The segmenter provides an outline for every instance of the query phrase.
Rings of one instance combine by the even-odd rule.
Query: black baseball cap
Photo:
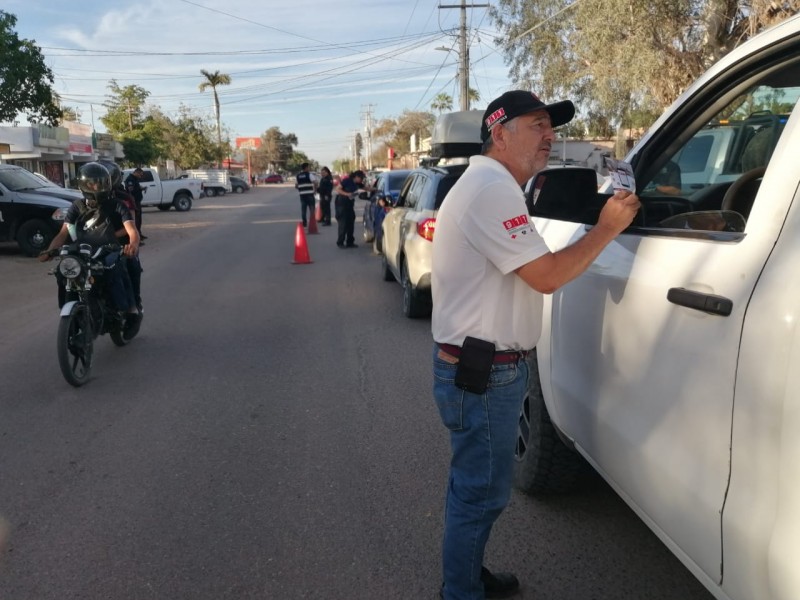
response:
[[[566,100],[550,104],[544,104],[534,93],[524,90],[513,90],[505,93],[491,102],[484,113],[481,128],[481,138],[483,142],[489,138],[491,129],[496,125],[525,114],[539,110],[546,110],[550,115],[553,128],[562,125],[570,121],[575,116],[575,107],[572,101]]]

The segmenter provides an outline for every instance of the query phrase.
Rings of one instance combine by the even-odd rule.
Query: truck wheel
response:
[[[224,189],[219,189],[216,191],[216,195],[220,196],[224,196],[226,194],[226,190]]]
[[[173,201],[173,205],[178,212],[184,212],[190,210],[192,206],[192,200],[190,196],[182,193],[175,196]]]
[[[204,188],[204,193],[206,197],[214,197],[216,194],[216,190],[213,188]]]
[[[520,490],[531,495],[569,492],[577,488],[579,483],[590,471],[589,466],[579,454],[569,448],[563,443],[550,418],[542,396],[537,357],[535,351],[529,360],[530,372],[530,380],[528,392],[524,400],[519,420],[517,444],[515,451],[514,484]]]
[[[47,248],[54,235],[52,229],[48,226],[46,222],[40,219],[30,219],[22,224],[18,229],[16,238],[19,245],[24,254],[31,257],[36,256],[43,250]]]

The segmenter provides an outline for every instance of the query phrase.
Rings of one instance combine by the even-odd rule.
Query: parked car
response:
[[[260,181],[267,184],[272,183],[284,183],[284,179],[282,175],[278,174],[270,174],[261,176]]]
[[[24,254],[34,256],[49,246],[51,240],[61,228],[68,208],[76,200],[82,198],[82,194],[76,190],[62,188],[50,182],[46,183],[30,171],[14,165],[0,164],[0,241],[16,241]]]
[[[363,216],[363,238],[366,243],[373,242],[375,253],[380,253],[382,244],[382,230],[381,226],[385,215],[396,202],[405,179],[412,172],[409,170],[393,170],[379,173],[371,185],[374,189],[364,207]]]
[[[482,111],[472,110],[442,114],[435,121],[431,139],[431,155],[424,165],[412,171],[407,175],[397,199],[390,211],[386,213],[381,224],[382,234],[381,254],[382,258],[382,276],[385,281],[399,281],[403,288],[403,314],[410,318],[428,316],[431,312],[431,269],[432,241],[435,231],[436,215],[443,200],[454,184],[468,166],[468,157],[479,153],[481,148],[480,129]]]
[[[403,288],[403,314],[410,318],[429,316],[431,311],[431,264],[432,246],[437,212],[446,195],[467,167],[466,163],[445,166],[421,167],[412,171],[407,177],[394,206],[385,216],[382,223],[382,271],[384,281],[399,281]]]
[[[181,212],[190,210],[194,201],[199,199],[202,187],[202,180],[195,178],[187,177],[171,180],[162,180],[156,170],[149,168],[143,168],[143,175],[140,182],[143,192],[142,206],[154,206],[163,211],[168,211],[173,206],[177,212]],[[134,171],[126,168],[123,172],[123,180]]]
[[[681,95],[625,158],[632,165],[643,209],[634,224],[607,247],[584,274],[544,300],[543,332],[532,365],[529,393],[523,404],[517,448],[516,483],[522,489],[536,494],[570,489],[587,460],[716,598],[731,600],[789,600],[800,598],[800,375],[799,365],[800,231],[800,109],[800,16],[790,18],[749,40],[723,57]],[[611,189],[592,190],[592,173],[579,177],[576,170],[557,169],[538,174],[529,201],[536,226],[552,249],[564,248],[594,226]]]
[[[250,185],[245,179],[238,177],[234,176],[230,176],[230,181],[232,188],[233,192],[240,194],[250,189]]]

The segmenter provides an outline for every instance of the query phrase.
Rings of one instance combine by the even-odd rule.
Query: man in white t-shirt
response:
[[[450,430],[452,454],[447,495],[443,547],[443,583],[440,595],[447,600],[476,600],[512,596],[519,588],[517,577],[508,573],[492,573],[483,566],[484,550],[493,524],[508,503],[512,482],[514,450],[518,420],[528,381],[527,353],[535,346],[541,333],[542,294],[551,293],[585,271],[608,243],[629,226],[640,206],[637,195],[619,191],[605,204],[597,224],[573,245],[552,254],[530,220],[521,186],[547,164],[555,134],[553,128],[571,121],[576,110],[570,100],[547,105],[529,91],[509,91],[490,103],[484,114],[481,131],[483,143],[481,155],[470,158],[470,166],[452,188],[438,212],[433,245],[432,273],[434,358],[434,396],[444,425]]]

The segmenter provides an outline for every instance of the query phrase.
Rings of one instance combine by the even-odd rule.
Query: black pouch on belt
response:
[[[483,340],[470,337],[466,337],[460,351],[458,364],[454,381],[456,387],[472,393],[480,394],[485,392],[488,386],[495,352],[495,344]]]

